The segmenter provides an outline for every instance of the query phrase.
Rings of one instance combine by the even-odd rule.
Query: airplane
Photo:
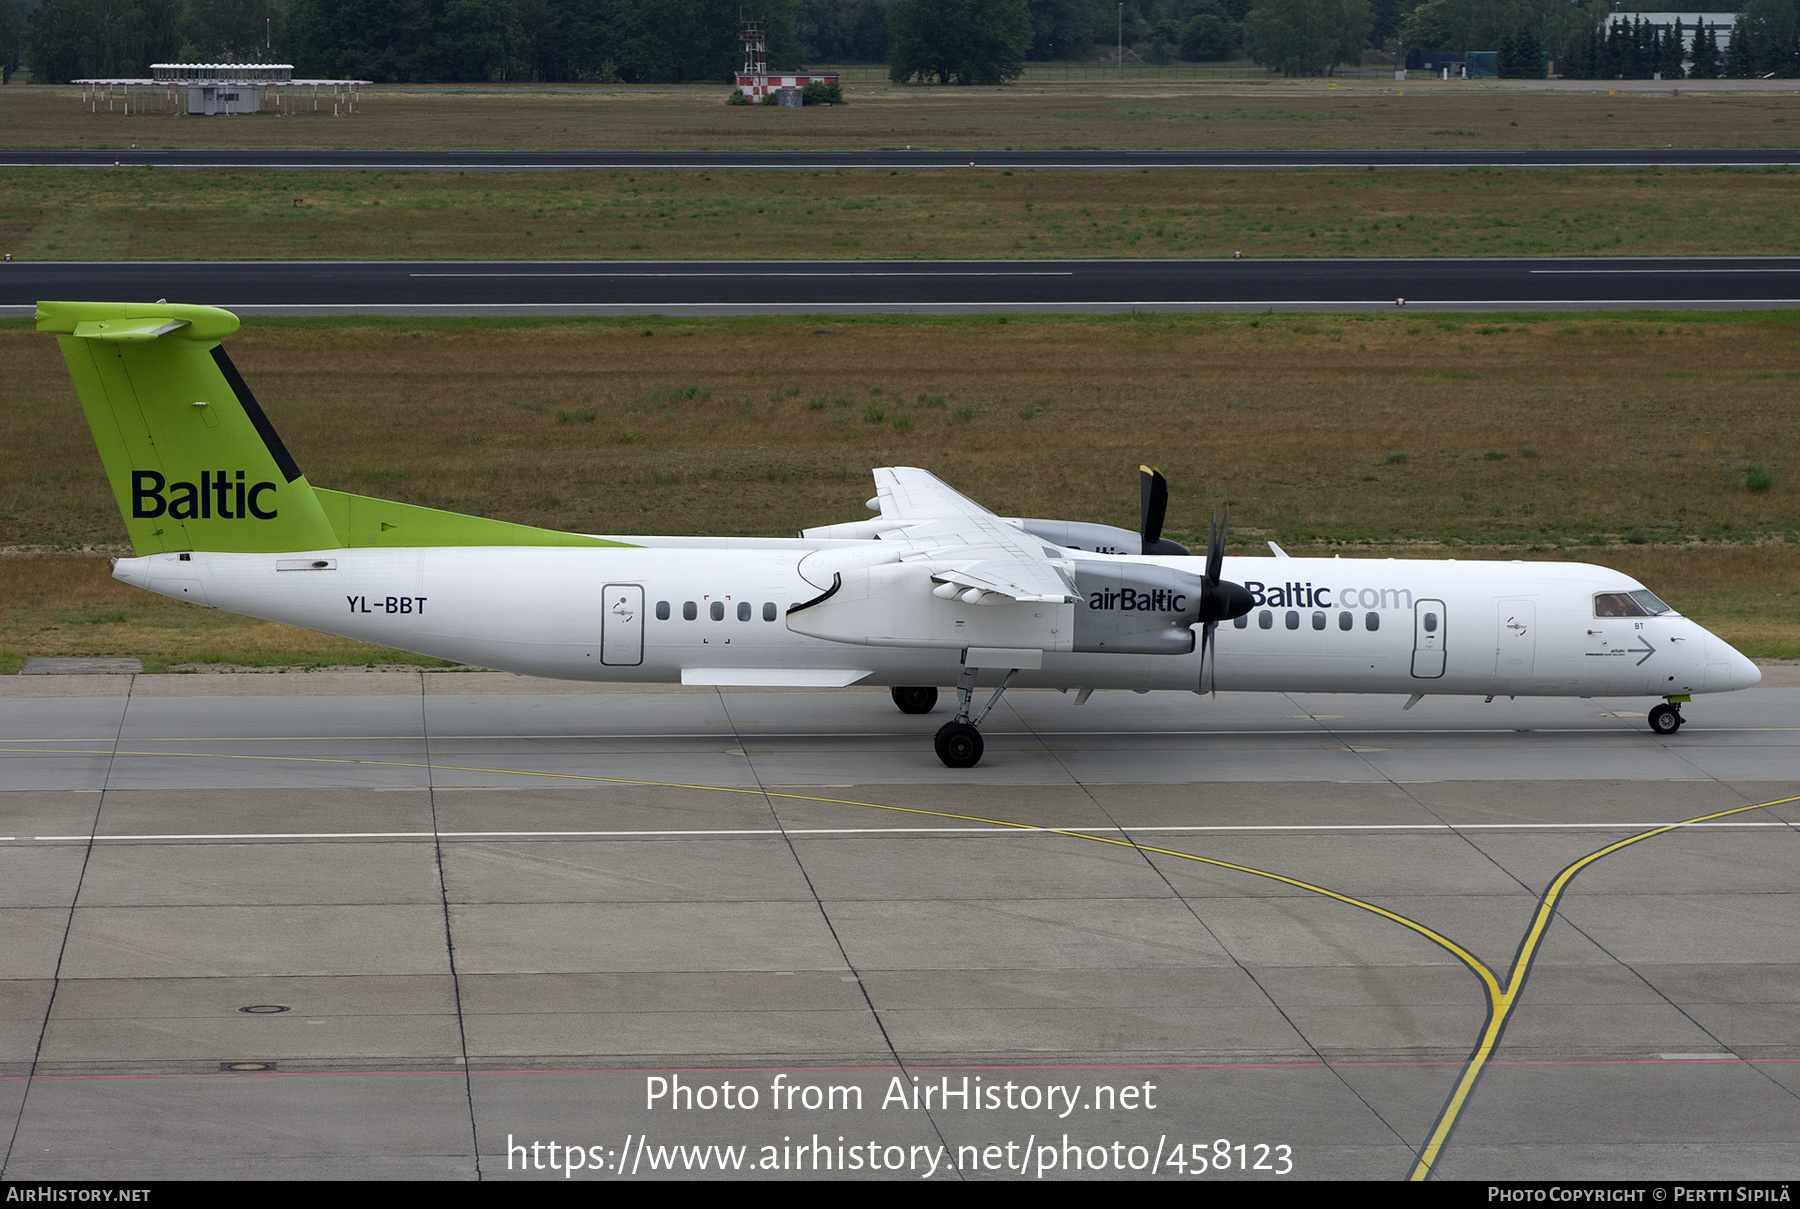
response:
[[[225,309],[179,304],[39,302],[35,326],[57,336],[135,552],[112,563],[118,580],[179,600],[471,665],[561,679],[738,687],[887,686],[902,712],[931,713],[941,686],[955,686],[956,715],[935,734],[936,753],[948,768],[973,768],[983,756],[982,724],[1009,688],[1060,688],[1083,704],[1094,690],[1407,694],[1406,710],[1434,695],[1662,698],[1647,717],[1654,733],[1675,734],[1691,695],[1748,688],[1761,679],[1756,665],[1624,574],[1601,566],[1558,562],[1290,558],[1271,541],[1271,556],[1226,559],[1224,524],[1212,524],[1203,557],[1161,537],[1168,492],[1161,472],[1140,468],[1140,528],[996,515],[920,468],[876,468],[870,518],[806,529],[795,538],[727,538],[566,533],[311,486],[220,343],[240,325]]]

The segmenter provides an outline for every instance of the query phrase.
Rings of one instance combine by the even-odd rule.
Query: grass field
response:
[[[1766,93],[1691,87],[1607,94],[1603,82],[1583,91],[1363,81],[1343,85],[1267,77],[1205,84],[1140,82],[1121,89],[1102,82],[983,89],[858,87],[843,106],[792,109],[724,106],[725,89],[371,89],[358,116],[339,118],[323,113],[196,118],[86,110],[79,90],[0,88],[0,147],[125,147],[634,149],[887,148],[1404,148],[1791,147],[1800,121],[1800,98],[1786,82]]]
[[[1282,256],[1787,255],[1800,245],[1799,171],[1770,169],[1496,171],[1096,172],[716,172],[406,173],[29,169],[0,173],[0,246],[22,260],[466,258],[516,259],[1165,257]]]
[[[357,492],[577,531],[775,535],[863,515],[872,465],[924,465],[1001,513],[1136,523],[1135,465],[1156,462],[1172,479],[1171,534],[1194,542],[1212,505],[1230,503],[1234,551],[1254,552],[1272,538],[1293,552],[1584,559],[1622,567],[1753,654],[1800,656],[1800,560],[1795,560],[1800,314],[1731,316],[1319,317],[1300,316],[628,321],[254,320],[229,343],[234,357],[312,482]],[[0,575],[0,669],[30,654],[138,654],[168,664],[206,655],[234,662],[364,662],[368,650],[188,609],[111,584],[101,558],[72,548],[122,549],[122,528],[53,342],[13,322],[0,327],[0,359],[10,378],[0,412],[15,445],[0,474],[0,541],[13,550]]]

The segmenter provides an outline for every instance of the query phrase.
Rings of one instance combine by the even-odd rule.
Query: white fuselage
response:
[[[114,574],[124,582],[199,604],[476,666],[573,680],[758,685],[949,685],[962,669],[962,651],[822,640],[789,630],[788,609],[821,594],[797,569],[809,553],[867,543],[822,540],[621,538],[637,547],[344,549],[276,554],[168,554],[117,560]],[[1200,656],[1044,652],[1041,668],[1018,673],[1018,687],[1574,696],[1672,696],[1750,687],[1760,679],[1756,667],[1727,644],[1682,616],[1597,617],[1594,595],[1642,588],[1634,579],[1603,567],[1569,563],[1230,557],[1222,577],[1247,586],[1257,603],[1248,616],[1217,628],[1215,664],[1202,685]],[[1202,558],[1121,558],[1201,572]],[[1008,670],[1000,666],[982,674],[989,684]]]

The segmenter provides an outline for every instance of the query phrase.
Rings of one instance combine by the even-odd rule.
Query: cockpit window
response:
[[[1630,593],[1631,598],[1644,608],[1648,614],[1654,616],[1675,613],[1673,609],[1648,590],[1637,590]]]
[[[1594,596],[1594,616],[1599,617],[1639,617],[1656,616],[1674,613],[1673,609],[1646,589],[1627,592],[1601,593]]]

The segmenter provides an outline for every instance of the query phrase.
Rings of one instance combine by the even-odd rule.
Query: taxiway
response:
[[[1800,686],[1697,700],[1676,737],[1651,736],[1638,701],[1428,700],[1408,713],[1392,698],[1253,696],[1013,693],[991,723],[985,763],[952,773],[930,755],[931,717],[901,716],[882,692],[601,689],[481,673],[372,673],[14,678],[0,682],[0,1101],[5,1179],[535,1177],[508,1140],[588,1146],[578,1178],[663,1177],[710,1146],[776,1147],[790,1177],[795,1141],[951,1160],[930,1179],[1035,1174],[982,1164],[990,1146],[1043,1157],[1045,1139],[1166,1165],[1171,1146],[1288,1146],[1295,1175],[1404,1179],[1437,1132],[1436,1172],[1452,1178],[1780,1178],[1800,1159],[1799,802],[1800,776]],[[1481,970],[1505,979],[1526,970],[1497,1050],[1447,1131],[1441,1115],[1491,1010]],[[1038,1107],[897,1106],[892,1090],[959,1085],[1036,1087]],[[647,1081],[679,1070],[690,1085],[758,1087],[755,1110],[658,1108]],[[860,1087],[863,1107],[770,1108],[774,1086]],[[1526,941],[1558,870],[1636,835],[1570,880],[1539,940]],[[1125,1108],[1119,1088],[1155,1086]]]

